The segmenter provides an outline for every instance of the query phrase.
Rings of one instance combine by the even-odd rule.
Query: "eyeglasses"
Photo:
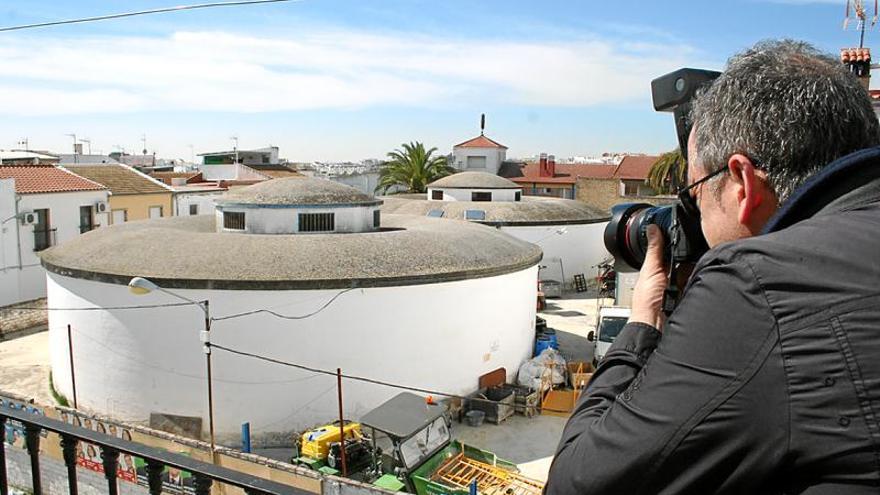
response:
[[[701,184],[723,173],[729,169],[726,165],[712,173],[705,176],[679,191],[677,195],[686,213],[695,219],[700,219],[700,210],[695,196],[691,194],[691,191]]]

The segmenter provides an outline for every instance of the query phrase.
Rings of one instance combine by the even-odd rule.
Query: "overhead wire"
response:
[[[0,32],[5,32],[64,25],[99,21],[145,15],[191,10],[221,7],[276,3],[300,1],[302,0],[239,0],[237,1],[214,2],[167,7],[145,10],[103,15],[88,17],[28,24],[4,27],[0,27]]]
[[[269,309],[258,309],[229,315],[218,317],[212,317],[211,321],[220,321],[242,317],[262,313],[269,314],[278,318],[289,320],[299,320],[308,318],[319,313],[331,305],[337,298],[346,293],[356,289],[357,288],[348,288],[338,292],[320,307],[314,311],[303,315],[285,315]]]
[[[210,348],[214,348],[234,354],[252,358],[276,364],[325,375],[338,376],[351,380],[404,390],[445,397],[459,399],[463,401],[467,401],[487,403],[496,405],[503,404],[499,401],[476,397],[468,397],[457,394],[418,387],[410,386],[376,379],[355,375],[351,375],[290,362],[241,350],[234,349],[215,343],[206,343]],[[569,413],[572,411],[566,411],[547,408],[542,408],[542,411],[562,413]]]

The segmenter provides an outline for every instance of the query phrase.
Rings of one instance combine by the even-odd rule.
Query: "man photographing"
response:
[[[693,101],[688,170],[690,186],[683,196],[684,209],[695,209],[710,250],[700,259],[674,312],[662,323],[661,303],[667,283],[661,232],[649,227],[649,247],[634,294],[630,319],[603,360],[567,424],[545,488],[550,495],[623,493],[876,493],[880,488],[880,147],[880,130],[866,91],[839,61],[797,41],[765,41],[730,59],[724,73]]]

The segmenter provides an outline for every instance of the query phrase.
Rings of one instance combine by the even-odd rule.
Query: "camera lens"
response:
[[[617,259],[634,269],[639,270],[644,262],[648,247],[647,226],[651,224],[657,225],[667,238],[666,252],[669,248],[669,233],[672,229],[674,206],[665,206],[657,207],[643,203],[629,203],[612,206],[612,217],[605,229],[604,238],[606,249]]]

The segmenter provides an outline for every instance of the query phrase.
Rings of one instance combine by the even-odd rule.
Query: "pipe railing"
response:
[[[144,459],[146,466],[148,488],[150,495],[159,495],[163,490],[162,473],[167,466],[192,473],[196,495],[209,495],[214,482],[241,488],[249,495],[306,495],[311,493],[300,488],[294,487],[201,461],[176,453],[119,438],[35,414],[0,406],[0,434],[4,434],[7,421],[18,421],[23,425],[25,432],[25,444],[30,458],[32,478],[32,494],[43,495],[39,452],[42,432],[52,432],[60,435],[60,444],[68,475],[69,495],[78,495],[76,464],[78,459],[76,453],[79,442],[86,442],[100,447],[104,474],[108,484],[107,493],[111,495],[119,495],[117,473],[119,454],[127,454]],[[9,491],[6,471],[5,439],[0,439],[0,495],[8,495]]]

